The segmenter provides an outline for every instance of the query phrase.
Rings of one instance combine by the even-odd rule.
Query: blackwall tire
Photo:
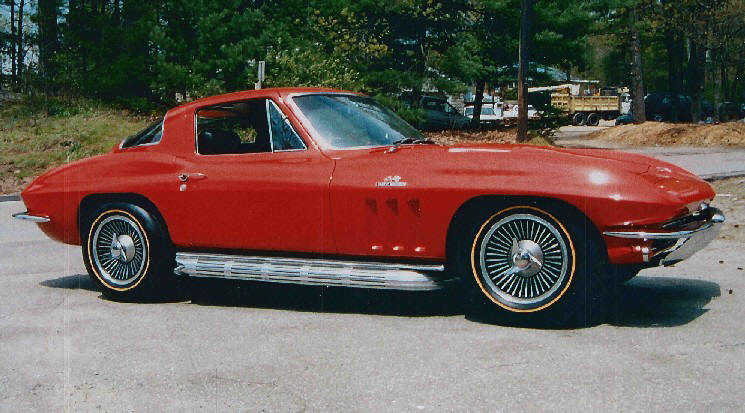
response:
[[[590,113],[587,118],[587,122],[586,120],[587,125],[592,126],[598,126],[600,119],[600,118],[599,114],[595,113]]]
[[[573,115],[572,120],[573,125],[578,126],[584,125],[585,121],[585,117],[583,113],[578,112]]]
[[[473,222],[471,228],[464,232],[454,264],[463,278],[471,315],[480,318],[485,317],[498,323],[525,325],[548,325],[556,327],[572,327],[593,325],[603,321],[605,316],[605,300],[609,285],[606,255],[587,225],[587,221],[562,208],[548,208],[532,203],[521,203],[497,207],[491,213]]]
[[[139,206],[126,203],[112,203],[100,206],[90,217],[81,217],[81,232],[83,259],[87,270],[92,280],[98,284],[105,296],[116,301],[133,301],[150,300],[168,296],[175,286],[175,278],[172,273],[175,257],[173,249],[161,223],[147,211]]]

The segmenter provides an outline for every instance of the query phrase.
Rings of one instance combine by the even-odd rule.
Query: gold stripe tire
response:
[[[604,317],[605,285],[607,281],[607,255],[592,223],[571,207],[556,204],[527,201],[488,206],[469,223],[469,228],[463,231],[452,263],[453,269],[461,275],[470,305],[469,311],[496,318],[496,322],[519,323],[537,321],[570,326],[595,324]]]
[[[81,217],[81,240],[84,264],[92,280],[100,286],[104,295],[112,299],[126,301],[157,297],[172,277],[169,272],[173,267],[173,257],[172,248],[162,225],[147,211],[139,206],[126,203],[109,203],[102,206],[88,217]]]

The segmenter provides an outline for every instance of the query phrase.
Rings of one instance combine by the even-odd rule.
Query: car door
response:
[[[203,108],[195,112],[196,132],[196,152],[177,160],[180,169],[178,188],[182,218],[188,220],[189,227],[171,230],[173,241],[191,249],[215,249],[320,253],[333,250],[333,237],[328,232],[328,188],[333,162],[301,139],[286,116],[271,99],[255,99]]]

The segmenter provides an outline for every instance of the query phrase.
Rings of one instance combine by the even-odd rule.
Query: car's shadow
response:
[[[458,288],[434,292],[410,292],[331,287],[322,287],[225,280],[194,279],[182,285],[179,297],[164,297],[164,301],[187,301],[196,305],[264,308],[296,311],[404,316],[440,316],[463,315],[466,311],[463,292]],[[605,322],[614,326],[632,327],[673,327],[689,323],[707,312],[706,305],[721,294],[719,285],[709,281],[682,278],[638,276],[620,287],[615,298],[609,305]],[[78,274],[40,282],[45,287],[98,291],[98,287],[85,275]],[[474,317],[468,315],[469,320],[493,324],[516,325],[514,322],[492,318]],[[520,327],[545,328],[556,328],[560,326],[536,322]]]
[[[73,290],[78,289],[97,292],[99,289],[89,277],[87,274],[77,274],[41,281],[39,284],[43,286],[53,288],[68,289]]]
[[[720,285],[710,281],[692,279],[668,277],[652,277],[638,276],[621,286],[616,300],[610,303],[607,323],[618,326],[639,327],[672,327],[687,324],[691,322],[707,312],[706,306],[712,299],[721,295]]]
[[[455,299],[456,289],[431,292],[409,292],[336,287],[310,286],[239,281],[194,279],[190,281],[187,293],[192,303],[200,305],[217,306],[235,306],[265,308],[315,312],[410,316],[440,316],[464,314],[462,300]]]

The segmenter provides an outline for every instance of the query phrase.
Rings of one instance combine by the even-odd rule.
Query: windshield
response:
[[[294,102],[311,124],[317,133],[317,138],[324,147],[339,148],[366,147],[391,145],[404,140],[426,140],[418,131],[390,110],[380,105],[371,98],[367,97],[350,95],[334,95],[312,94],[293,98]]]

